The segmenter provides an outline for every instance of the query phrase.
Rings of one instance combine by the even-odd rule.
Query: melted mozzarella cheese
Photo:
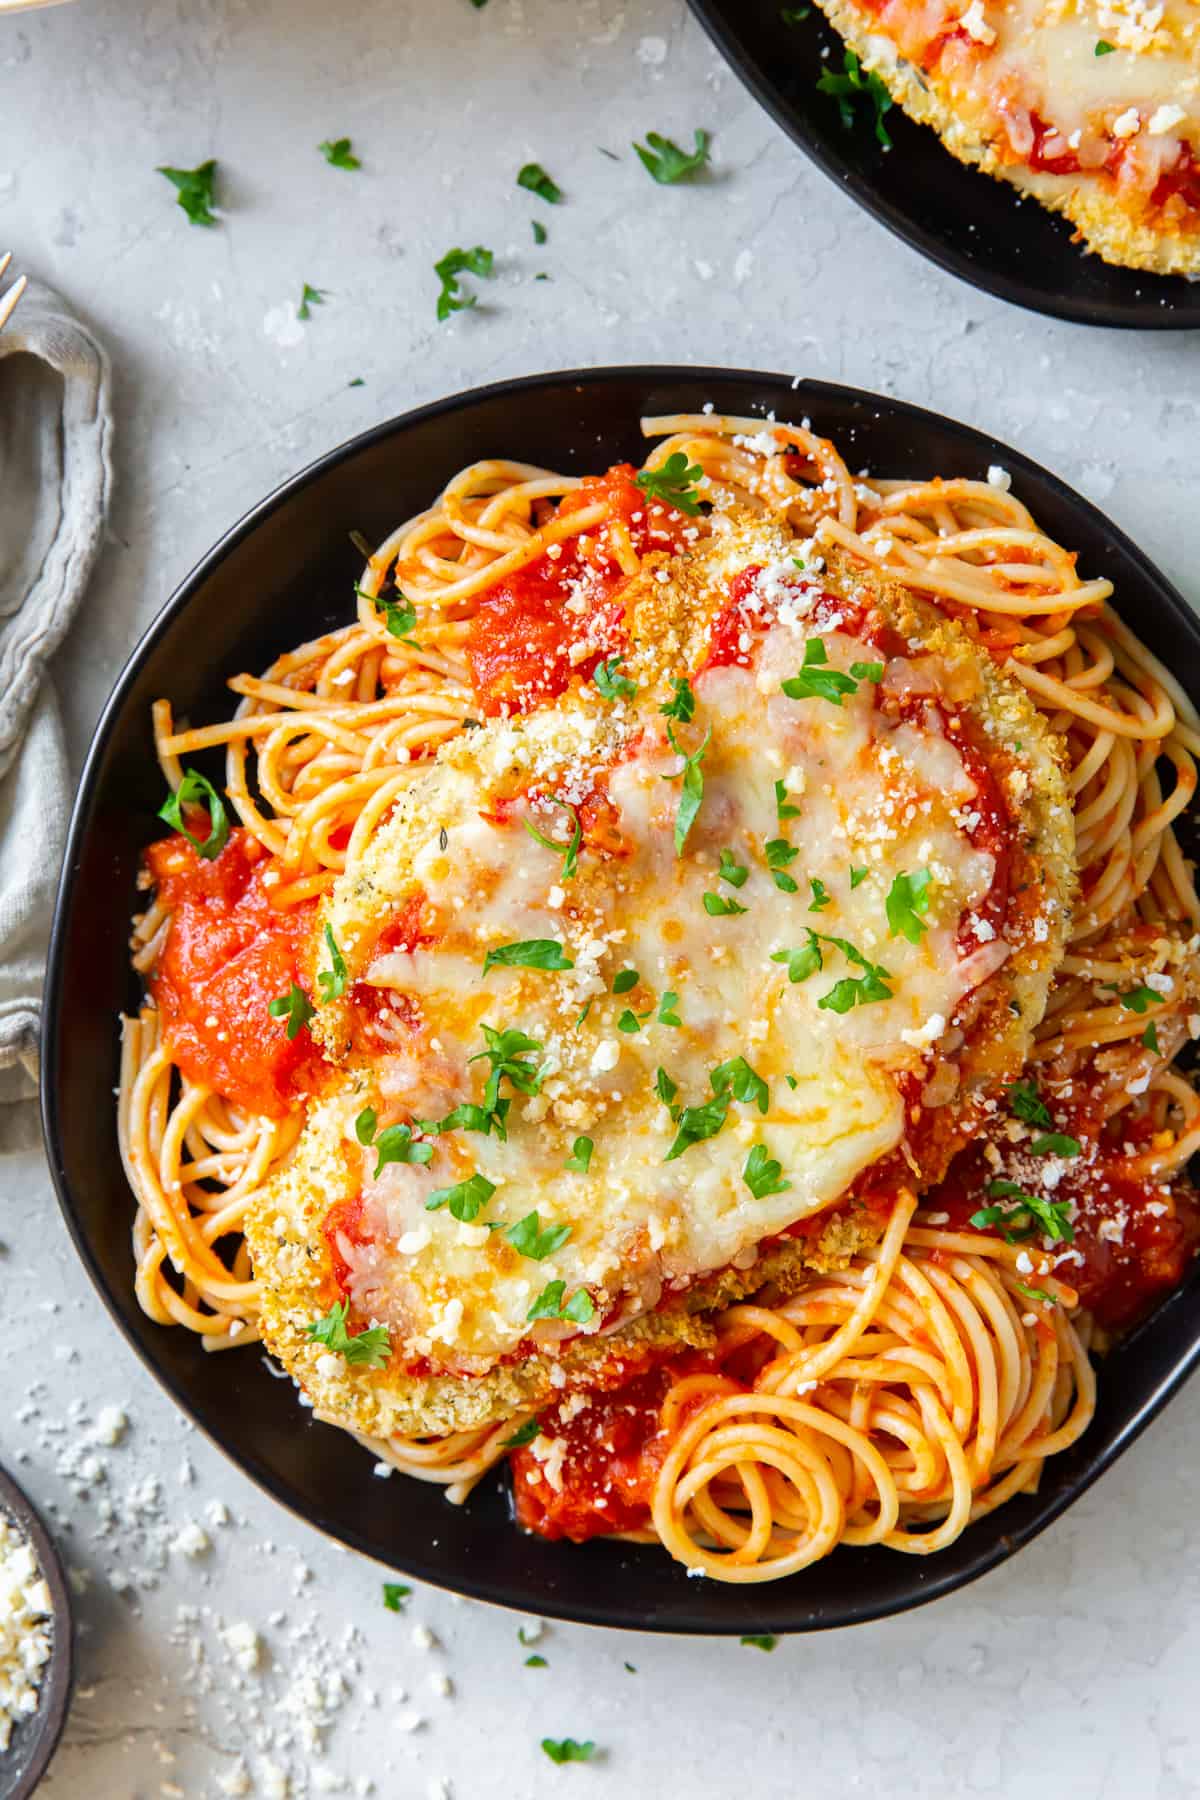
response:
[[[964,995],[1007,957],[1003,938],[963,953],[959,928],[990,889],[994,861],[970,842],[974,785],[936,707],[897,723],[876,701],[909,692],[913,663],[900,658],[838,705],[822,698],[788,699],[780,686],[802,666],[813,593],[793,577],[748,667],[718,667],[695,678],[696,716],[675,731],[689,755],[712,733],[702,761],[703,799],[680,856],[673,841],[682,769],[657,703],[670,684],[609,707],[588,689],[526,718],[494,723],[457,739],[337,883],[327,920],[357,976],[417,1011],[412,1045],[358,1060],[353,1091],[324,1100],[313,1116],[333,1185],[362,1190],[361,1223],[337,1241],[357,1315],[385,1323],[406,1354],[452,1371],[481,1372],[529,1338],[544,1344],[578,1325],[527,1317],[548,1282],[587,1292],[595,1310],[585,1330],[608,1328],[654,1305],[664,1287],[752,1257],[756,1245],[840,1198],[865,1169],[899,1145],[906,1125],[898,1075],[922,1072]],[[375,1175],[375,1152],[357,1144],[354,1119],[369,1101],[381,1120],[437,1118],[484,1095],[483,1025],[527,1033],[539,1091],[510,1096],[506,1138],[458,1128],[435,1137],[429,1163],[390,1163]],[[575,877],[523,825],[567,841],[567,816],[529,791],[579,804],[605,791],[623,852],[605,857],[583,845]],[[671,1156],[680,1110],[715,1102],[712,1070],[741,1057],[767,1088],[765,1103],[728,1097],[722,1129]],[[929,907],[918,943],[890,931],[886,900],[896,876],[929,871]],[[553,940],[571,968],[482,968],[487,951],[527,940]],[[844,945],[884,971],[891,997],[838,1012],[820,1002],[864,972]],[[431,1194],[481,1174],[495,1190],[472,1221],[427,1209]],[[569,1226],[569,1236],[540,1261],[517,1252],[505,1230],[536,1211],[540,1228]],[[424,895],[418,948],[374,951],[375,938],[415,893]],[[879,659],[870,644],[828,627],[820,633],[833,670]],[[744,1173],[756,1147],[781,1166],[781,1191],[754,1195]],[[787,953],[816,945],[822,966],[792,982]],[[586,1174],[564,1167],[579,1136],[594,1142]],[[740,886],[720,877],[722,851],[747,872]],[[346,1038],[345,1017],[320,1025],[330,1043]],[[799,815],[779,820],[777,782]]]

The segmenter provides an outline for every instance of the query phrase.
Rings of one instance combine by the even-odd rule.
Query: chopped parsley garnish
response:
[[[362,166],[359,158],[353,154],[351,140],[348,136],[324,141],[317,147],[330,166],[345,170],[357,170]]]
[[[533,239],[536,244],[541,245],[546,244],[548,235],[545,227],[539,220],[532,220],[531,224]]]
[[[1080,1141],[1071,1136],[1056,1132],[1042,1134],[1033,1140],[1029,1147],[1031,1153],[1040,1155],[1049,1154],[1070,1158],[1079,1156],[1081,1152]]]
[[[625,1008],[617,1020],[617,1029],[626,1034],[631,1034],[641,1031],[641,1022],[636,1014],[631,1009]]]
[[[804,981],[824,965],[818,934],[810,928],[805,927],[806,941],[803,946],[772,953],[771,960],[787,965],[789,982],[794,983]]]
[[[861,682],[866,682],[877,685],[882,681],[884,672],[884,665],[877,661],[856,661],[851,663],[850,670],[851,676]]]
[[[782,1177],[781,1164],[770,1157],[765,1147],[759,1143],[751,1149],[743,1171],[743,1179],[755,1198],[761,1198],[790,1189],[791,1183]]]
[[[318,971],[317,979],[322,991],[322,1003],[327,1004],[343,996],[348,982],[348,969],[343,955],[335,939],[330,926],[326,924],[323,935],[330,953],[331,969]]]
[[[985,1191],[989,1197],[1011,1201],[1010,1207],[995,1205],[980,1209],[971,1216],[970,1223],[975,1227],[1001,1226],[1006,1241],[1012,1243],[1034,1236],[1039,1225],[1044,1236],[1052,1241],[1073,1241],[1075,1233],[1069,1218],[1067,1201],[1050,1201],[1041,1196],[1031,1195],[1009,1180],[993,1180],[987,1184]]]
[[[184,836],[203,860],[213,861],[219,855],[228,840],[229,830],[228,816],[223,801],[207,778],[199,772],[191,768],[184,770],[179,788],[170,794],[159,810],[158,816]],[[190,805],[206,807],[210,825],[206,838],[202,841],[193,836],[184,823],[183,808]]]
[[[673,990],[665,990],[660,999],[657,1015],[658,1022],[674,1027],[682,1026],[682,1020],[675,1010],[680,996]]]
[[[741,1646],[753,1647],[765,1652],[771,1652],[776,1648],[779,1640],[773,1633],[743,1635],[740,1639]]]
[[[529,1097],[540,1093],[542,1078],[540,1064],[526,1060],[528,1054],[540,1052],[542,1043],[513,1028],[498,1031],[486,1024],[480,1026],[487,1048],[468,1060],[489,1060],[492,1066],[485,1087],[483,1106],[487,1112],[496,1112],[501,1080],[507,1079],[516,1091]]]
[[[391,1349],[387,1327],[375,1326],[356,1334],[349,1333],[346,1324],[349,1302],[345,1300],[334,1304],[325,1316],[308,1324],[305,1329],[309,1337],[325,1346],[332,1352],[341,1354],[349,1365],[377,1368],[386,1365]]]
[[[687,837],[701,807],[704,791],[704,779],[701,765],[712,737],[712,727],[708,729],[698,749],[689,754],[680,747],[675,738],[673,726],[667,725],[667,735],[672,748],[683,760],[684,767],[675,775],[663,778],[671,780],[682,779],[681,793],[674,826],[674,842],[677,857],[682,855]]]
[[[667,1109],[673,1120],[677,1120],[682,1109],[677,1105],[678,1086],[661,1066],[656,1069],[655,1092],[657,1097]]]
[[[297,308],[297,317],[302,321],[308,321],[311,317],[311,306],[323,304],[328,296],[329,291],[318,289],[305,282],[303,286],[301,299]]]
[[[541,1747],[547,1756],[558,1765],[573,1762],[586,1762],[592,1760],[597,1748],[593,1741],[578,1742],[570,1737],[558,1740],[547,1737],[541,1740]]]
[[[367,599],[384,617],[388,634],[419,649],[421,647],[411,635],[417,623],[416,610],[401,592],[396,599],[373,595],[356,583],[356,591],[360,597]]]
[[[587,1174],[594,1149],[594,1142],[589,1136],[582,1135],[576,1137],[573,1143],[571,1152],[564,1164],[565,1170]]]
[[[211,159],[191,170],[159,165],[157,171],[165,176],[177,189],[177,204],[184,210],[191,224],[208,227],[216,225],[218,221],[212,209],[215,203],[215,182],[217,163]]]
[[[524,1447],[533,1441],[541,1432],[541,1424],[537,1418],[529,1419],[509,1437],[502,1441],[502,1447],[507,1449]]]
[[[315,1010],[302,987],[294,981],[288,993],[272,999],[267,1007],[270,1017],[287,1019],[287,1039],[294,1040],[315,1015]]]
[[[403,1610],[403,1604],[411,1594],[412,1590],[410,1586],[398,1583],[383,1583],[382,1590],[384,1607],[393,1612],[399,1612]]]
[[[817,1001],[819,1008],[845,1014],[856,1006],[891,999],[894,993],[886,984],[891,978],[887,970],[871,962],[846,939],[816,932],[812,928],[804,927],[805,943],[798,948],[772,953],[771,960],[786,964],[790,981],[794,983],[805,980],[824,966],[821,943],[828,944],[840,950],[849,961],[864,972],[860,977],[845,977]]]
[[[355,1121],[355,1132],[359,1143],[365,1146],[370,1146],[373,1142],[377,1124],[377,1114],[374,1108],[368,1107],[360,1112]]]
[[[699,1106],[684,1107],[677,1113],[669,1107],[677,1127],[676,1136],[664,1160],[674,1160],[693,1144],[713,1137],[719,1133],[727,1121],[729,1102],[727,1094]]]
[[[662,465],[654,469],[644,469],[635,476],[635,483],[647,497],[658,500],[689,516],[697,516],[701,508],[696,486],[704,479],[704,471],[699,464],[690,464],[684,452],[673,452]]]
[[[521,941],[500,946],[487,952],[483,966],[484,976],[494,967],[527,968],[554,972],[574,969],[574,963],[564,955],[563,946],[555,939],[546,938]]]
[[[738,863],[730,849],[722,849],[720,853],[720,865],[718,871],[718,878],[739,889],[745,884],[749,872],[747,867]]]
[[[769,1092],[767,1084],[751,1067],[743,1056],[738,1056],[717,1066],[710,1072],[710,1082],[717,1098],[727,1098],[730,1092],[736,1100],[756,1105],[761,1114],[766,1114],[769,1106]]]
[[[433,1156],[433,1148],[431,1144],[413,1140],[412,1128],[407,1124],[399,1124],[387,1128],[373,1139],[373,1146],[378,1154],[374,1177],[377,1179],[386,1165],[393,1163],[427,1165]]]
[[[535,1653],[531,1655],[524,1660],[524,1666],[530,1668],[545,1668],[549,1666],[545,1657]]]
[[[867,867],[858,867],[850,866],[850,886],[852,892],[868,877],[869,870]]]
[[[569,1224],[541,1227],[538,1211],[534,1210],[523,1218],[506,1229],[503,1235],[523,1257],[536,1261],[543,1260],[563,1245],[570,1237],[572,1228]]]
[[[782,23],[787,26],[792,26],[808,18],[811,14],[812,10],[811,6],[806,5],[798,7],[781,7],[779,15]],[[750,1641],[744,1639],[743,1642]]]
[[[1101,39],[1096,42],[1094,50],[1094,55],[1098,57],[1113,53],[1115,52],[1116,47],[1107,40]]]
[[[538,844],[563,858],[560,878],[564,881],[571,879],[576,875],[578,867],[578,854],[582,839],[582,828],[577,812],[571,805],[554,797],[547,797],[546,803],[560,807],[567,813],[571,826],[571,836],[566,845],[545,835],[529,821],[523,821],[524,829]]]
[[[800,808],[786,801],[786,784],[784,780],[778,778],[774,784],[777,818],[780,822],[800,815]]]
[[[563,192],[539,163],[530,161],[519,170],[516,185],[533,193],[549,204],[560,204],[563,199]]]
[[[730,898],[719,895],[707,890],[702,897],[702,902],[705,912],[710,916],[716,917],[741,915],[749,911],[747,907]]]
[[[444,322],[454,312],[474,307],[477,302],[477,294],[461,289],[459,277],[464,274],[470,274],[478,278],[489,278],[493,272],[494,254],[489,248],[478,245],[467,251],[457,248],[450,249],[434,266],[434,272],[442,283],[436,305],[436,315],[439,322]]]
[[[828,655],[823,639],[815,637],[806,640],[802,667],[798,675],[781,683],[781,690],[786,697],[793,699],[821,698],[841,708],[844,696],[856,694],[859,682],[853,675],[828,667]],[[855,664],[859,668],[867,666]]]
[[[1015,1115],[1026,1123],[1048,1127],[1053,1125],[1052,1115],[1040,1096],[1036,1083],[1031,1080],[1023,1080],[1011,1084],[1007,1090],[1012,1111]]]
[[[634,142],[633,147],[646,171],[660,184],[672,184],[695,175],[705,167],[709,159],[710,134],[706,130],[696,129],[694,133],[694,151],[690,154],[684,151],[670,139],[655,132],[647,132],[645,146]]]
[[[911,944],[919,944],[927,927],[923,922],[929,907],[931,876],[928,869],[921,869],[910,875],[906,873],[898,874],[894,879],[885,902],[890,936],[903,935]]]
[[[612,985],[612,991],[614,995],[620,995],[630,991],[638,985],[640,978],[636,970],[627,968],[619,972],[614,978]]]
[[[1120,1004],[1124,1009],[1140,1015],[1145,1013],[1150,1006],[1161,1004],[1162,996],[1144,984],[1128,992],[1119,995]]]
[[[1141,1037],[1142,1044],[1156,1054],[1160,1054],[1160,1047],[1155,1023],[1151,1022],[1146,1028]]]
[[[462,1223],[472,1223],[497,1189],[485,1176],[477,1173],[452,1186],[433,1190],[426,1204],[426,1210],[439,1210],[445,1205],[454,1219]]]
[[[694,715],[696,707],[696,698],[687,676],[674,679],[674,693],[671,700],[660,705],[659,710],[660,714],[687,724]]]
[[[818,878],[810,878],[811,899],[808,910],[818,912],[829,906],[832,902],[832,898],[822,881]]]
[[[784,871],[799,856],[799,850],[780,838],[767,841],[764,847],[768,866],[776,886],[783,892],[794,893],[798,891],[798,885],[795,879]]]
[[[624,1661],[623,1666],[626,1671],[632,1673],[637,1673],[637,1667],[628,1661]]]
[[[855,103],[861,97],[869,98],[874,110],[874,128],[876,139],[884,149],[892,148],[892,141],[884,123],[884,118],[893,103],[887,87],[875,72],[864,73],[854,51],[846,47],[843,56],[843,74],[824,70],[816,84],[818,91],[837,97],[843,127],[848,130],[853,128]]]
[[[615,655],[598,664],[591,679],[603,698],[613,701],[621,697],[633,699],[637,692],[637,685],[631,678],[619,672],[624,656]]]
[[[1054,1304],[1054,1296],[1045,1289],[1026,1285],[1018,1281],[1015,1286],[1023,1295],[1032,1300],[1044,1302],[1050,1304]]]
[[[421,1119],[416,1122],[420,1129],[428,1135],[439,1135],[458,1129],[477,1131],[487,1136],[494,1130],[500,1141],[507,1141],[506,1118],[511,1106],[510,1098],[497,1098],[493,1109],[472,1103],[461,1103],[439,1121]]]
[[[536,1298],[526,1316],[526,1323],[541,1319],[566,1319],[580,1324],[589,1323],[596,1309],[590,1295],[585,1288],[577,1288],[569,1300],[564,1302],[565,1284],[564,1280],[557,1280],[549,1283]]]

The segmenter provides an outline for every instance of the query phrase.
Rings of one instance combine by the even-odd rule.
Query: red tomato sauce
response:
[[[362,1226],[363,1198],[358,1194],[352,1198],[336,1201],[330,1208],[321,1227],[330,1254],[332,1275],[342,1297],[348,1299],[350,1270],[338,1243],[339,1236],[357,1247],[372,1241]]]
[[[1118,1146],[1102,1140],[1099,1162],[1083,1156],[1076,1171],[1070,1158],[1052,1198],[1074,1202],[1073,1242],[1056,1244],[1051,1255],[1074,1249],[1083,1260],[1065,1259],[1052,1273],[1078,1291],[1081,1307],[1093,1313],[1100,1324],[1110,1330],[1127,1329],[1182,1280],[1200,1242],[1200,1198],[1185,1180],[1176,1181],[1167,1188],[1128,1174]],[[931,1211],[949,1213],[948,1229],[971,1231],[970,1218],[977,1210],[997,1203],[984,1191],[994,1175],[974,1148],[957,1159],[942,1185],[926,1195],[922,1204]],[[1102,1222],[1113,1219],[1123,1222],[1120,1241],[1101,1235]],[[1116,1121],[1122,1144],[1134,1137],[1137,1128],[1133,1121]],[[1076,1135],[1085,1129],[1079,1120],[1058,1120],[1055,1127]],[[1030,1253],[1036,1268],[1041,1259],[1041,1237],[1030,1239]],[[1158,1216],[1148,1208],[1161,1204],[1169,1194],[1174,1205]],[[1024,1277],[1030,1286],[1039,1286],[1037,1273]]]
[[[1200,164],[1189,144],[1184,143],[1174,164],[1160,175],[1151,196],[1151,206],[1157,208],[1165,207],[1172,199],[1178,199],[1187,208],[1200,213]]]
[[[240,827],[232,831],[222,853],[211,862],[200,858],[182,835],[168,837],[149,847],[145,858],[161,904],[173,914],[165,945],[148,985],[162,1015],[164,1038],[181,1071],[247,1110],[275,1118],[285,1116],[314,1085],[323,1062],[306,1029],[289,1042],[284,1019],[271,1018],[267,1007],[296,981],[314,921],[315,900],[284,910],[272,906],[263,878],[272,861],[257,840]]]
[[[525,711],[564,692],[575,675],[585,680],[604,657],[618,654],[627,647],[620,593],[628,580],[614,554],[609,527],[620,523],[638,555],[677,548],[686,519],[674,510],[649,500],[635,484],[633,465],[618,465],[602,476],[588,478],[558,505],[558,519],[603,502],[609,521],[586,535],[587,542],[566,540],[558,557],[545,555],[501,581],[484,594],[466,635],[466,654],[480,709],[487,715]],[[587,620],[567,610],[566,603],[582,581],[591,617]],[[578,663],[571,660],[571,647],[580,639],[586,622],[589,655]]]

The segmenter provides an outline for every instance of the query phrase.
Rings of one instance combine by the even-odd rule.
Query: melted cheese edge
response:
[[[1002,963],[1008,947],[980,925],[977,950],[959,954],[959,926],[990,888],[993,859],[970,844],[974,787],[934,708],[917,724],[888,722],[867,681],[843,704],[785,698],[779,684],[799,670],[809,626],[803,591],[759,644],[753,669],[717,668],[696,678],[697,716],[677,734],[691,751],[711,724],[703,803],[681,858],[672,841],[681,767],[653,703],[605,705],[590,688],[524,718],[498,722],[455,739],[337,884],[326,917],[355,975],[419,1002],[425,1027],[355,1073],[349,1089],[316,1105],[297,1154],[298,1172],[334,1199],[361,1186],[366,1244],[339,1238],[357,1316],[387,1325],[405,1355],[457,1373],[479,1373],[529,1339],[541,1347],[579,1327],[526,1316],[549,1281],[588,1290],[596,1310],[585,1330],[611,1329],[654,1305],[665,1286],[753,1256],[756,1244],[833,1202],[903,1138],[904,1109],[895,1074],[926,1071],[963,995]],[[483,1095],[482,1023],[520,1029],[540,1043],[541,1092],[512,1098],[507,1141],[462,1129],[439,1136],[429,1165],[391,1164],[374,1176],[375,1154],[357,1144],[353,1121],[368,1103],[380,1119],[435,1118]],[[496,798],[532,786],[580,802],[602,775],[631,854],[604,860],[584,848],[575,880],[523,830],[522,816],[561,838],[563,814],[547,807],[503,818]],[[677,1128],[654,1090],[659,1067],[677,1084],[679,1106],[710,1102],[712,1068],[741,1055],[769,1086],[768,1109],[733,1101],[724,1130],[666,1161]],[[771,955],[803,944],[806,927],[847,940],[888,971],[895,997],[839,1014],[818,1004],[839,979],[863,972],[825,942],[823,969],[797,984]],[[889,933],[885,904],[894,876],[928,868],[933,878],[927,929],[917,945]],[[487,950],[531,938],[555,938],[574,967],[564,972],[481,967]],[[437,941],[412,952],[374,953],[377,935],[417,888],[427,896],[424,925]],[[480,1172],[497,1190],[472,1224],[426,1208],[430,1194]],[[570,1225],[570,1239],[541,1262],[519,1255],[500,1230],[536,1210],[541,1227]],[[780,1163],[788,1188],[756,1199],[742,1174],[755,1145]],[[879,657],[870,646],[829,627],[820,630],[833,668]],[[800,849],[787,869],[799,891],[781,892],[765,862],[764,843],[783,837]],[[595,1140],[587,1175],[563,1168],[578,1134]],[[750,871],[740,889],[717,877],[723,847]],[[914,665],[907,658],[888,665],[882,688],[909,688]],[[704,893],[735,901],[746,913],[709,917]],[[775,785],[780,779],[801,817],[779,823]],[[614,977],[634,968],[639,985],[614,996]],[[829,891],[830,905],[811,911],[814,877]],[[658,1019],[669,991],[680,1026]],[[868,871],[852,890],[851,866]]]

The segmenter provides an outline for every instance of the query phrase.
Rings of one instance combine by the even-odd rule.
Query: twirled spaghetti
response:
[[[926,1554],[953,1540],[971,1518],[1036,1485],[1044,1461],[1079,1437],[1094,1410],[1089,1348],[1179,1277],[1194,1239],[1191,1197],[1177,1178],[1200,1141],[1200,1103],[1173,1058],[1199,1030],[1196,947],[1200,902],[1174,826],[1194,795],[1200,722],[1186,695],[1109,606],[1110,582],[1078,576],[1075,556],[1044,535],[1003,479],[906,482],[852,477],[836,448],[807,427],[708,415],[644,420],[653,471],[677,456],[698,472],[701,499],[749,507],[791,531],[810,557],[836,549],[898,581],[960,623],[1027,693],[1063,745],[1075,821],[1080,900],[1023,1086],[1026,1123],[1074,1151],[1030,1165],[1022,1126],[1001,1115],[931,1194],[895,1187],[881,1240],[837,1268],[723,1309],[708,1348],[629,1367],[631,1385],[441,1439],[373,1442],[375,1453],[406,1474],[442,1483],[456,1501],[513,1448],[519,1516],[553,1536],[632,1530],[708,1576],[741,1582],[785,1576],[846,1541]],[[210,1350],[257,1338],[258,1294],[240,1228],[258,1193],[294,1150],[310,1071],[299,1049],[255,1086],[213,1019],[188,1012],[188,977],[208,954],[188,907],[220,906],[243,922],[215,953],[226,955],[263,922],[291,918],[297,944],[338,874],[357,857],[434,754],[473,723],[496,663],[477,624],[514,576],[601,536],[616,567],[632,577],[640,555],[600,487],[513,462],[487,461],[462,471],[429,511],[399,528],[366,562],[354,623],[283,655],[259,678],[235,676],[238,709],[227,724],[184,729],[160,701],[153,716],[160,762],[173,790],[195,752],[225,747],[225,794],[242,830],[195,886],[195,859],[173,839],[151,851],[146,880],[155,898],[134,925],[134,962],[151,989],[139,1018],[126,1020],[120,1095],[121,1152],[138,1205],[134,1234],[138,1299],[153,1319],[194,1329]],[[1019,1199],[1042,1173],[1075,1218],[1074,1239],[971,1225],[995,1172]],[[523,647],[535,678],[561,650],[534,633]],[[639,1424],[616,1446],[612,1421],[621,1407]],[[272,970],[292,967],[276,922]]]

